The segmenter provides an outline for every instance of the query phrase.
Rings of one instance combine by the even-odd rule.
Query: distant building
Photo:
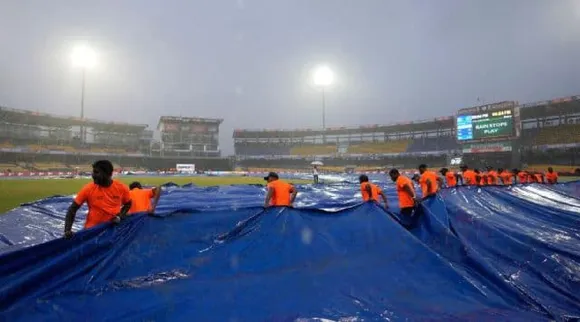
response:
[[[219,144],[219,127],[223,121],[222,119],[216,119],[193,117],[185,117],[163,116],[160,119],[157,127],[161,134],[161,141],[153,150],[154,153],[158,153],[162,156],[180,156],[203,157],[217,157],[221,156]]]

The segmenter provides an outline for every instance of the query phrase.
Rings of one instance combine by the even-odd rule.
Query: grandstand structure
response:
[[[217,119],[193,117],[160,116],[157,129],[161,132],[161,142],[152,149],[161,156],[177,156],[200,157],[221,157],[219,145],[219,127],[223,121],[222,119]]]
[[[204,144],[207,153],[171,153],[176,145],[167,146],[165,151],[153,151],[155,146],[163,146],[163,143],[155,142],[153,130],[148,129],[148,125],[104,121],[71,117],[0,107],[0,174],[15,172],[24,173],[54,172],[63,173],[90,171],[90,164],[97,159],[105,158],[113,161],[118,170],[135,168],[153,170],[175,168],[179,163],[195,164],[198,170],[231,170],[231,160],[216,157],[220,153],[210,153],[218,148],[217,135],[211,135]],[[167,131],[162,139],[168,140]],[[191,142],[199,139],[191,136]]]
[[[326,166],[335,167],[357,166],[363,168],[390,167],[414,168],[420,163],[426,163],[433,167],[450,166],[450,160],[460,157],[467,163],[475,167],[491,166],[500,167],[523,167],[534,164],[548,164],[577,167],[580,162],[580,95],[525,104],[514,102],[502,102],[494,104],[501,107],[513,105],[517,120],[514,124],[514,132],[508,136],[483,142],[459,142],[457,130],[457,115],[441,117],[429,120],[405,122],[386,125],[374,125],[320,129],[266,130],[235,129],[233,135],[237,166],[241,168],[303,168],[314,160],[322,160]],[[471,108],[478,111],[493,108],[493,104]]]

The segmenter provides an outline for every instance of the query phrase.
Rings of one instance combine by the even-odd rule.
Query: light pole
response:
[[[314,72],[313,76],[314,84],[321,88],[322,96],[322,120],[323,136],[323,140],[325,143],[326,119],[325,121],[326,115],[325,111],[326,107],[325,92],[326,87],[330,86],[334,79],[334,75],[332,71],[328,66],[322,66],[317,68]]]
[[[94,67],[96,60],[96,56],[94,51],[90,47],[86,46],[77,46],[73,51],[71,56],[73,65],[74,67],[78,67],[82,69],[81,99],[80,114],[81,121],[80,132],[80,136],[81,144],[84,144],[86,140],[86,130],[84,126],[84,110],[85,90],[86,70]]]

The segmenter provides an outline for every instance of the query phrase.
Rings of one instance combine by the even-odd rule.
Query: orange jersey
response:
[[[422,196],[425,197],[431,195],[435,193],[439,190],[438,183],[437,178],[438,180],[437,174],[431,171],[425,171],[421,176],[419,182],[422,192]],[[430,180],[432,185],[432,191],[428,191],[427,179],[428,180]]]
[[[404,189],[405,186],[409,186],[413,192],[414,188],[412,181],[408,178],[404,176],[400,175],[397,179],[395,183],[399,201],[399,207],[402,208],[414,207],[414,201],[411,195],[408,194]]]
[[[546,181],[547,183],[552,184],[557,183],[558,178],[558,174],[555,172],[547,172],[545,175]]]
[[[538,173],[534,174],[534,175],[532,179],[536,179],[535,180],[534,182],[541,183],[543,183],[543,175],[539,173]]]
[[[151,200],[155,195],[154,189],[139,189],[137,188],[130,191],[130,195],[132,202],[131,209],[130,207],[129,214],[149,211],[151,208]]]
[[[455,173],[448,171],[445,175],[446,180],[448,188],[449,187],[455,187],[457,184],[457,179]]]
[[[513,183],[512,176],[509,172],[505,171],[501,173],[500,176],[502,179],[504,183],[504,184],[509,185]]]
[[[485,186],[487,183],[487,174],[480,174],[479,178],[479,182],[478,185],[483,186]]]
[[[289,206],[291,203],[291,195],[294,191],[294,187],[290,184],[280,180],[276,180],[267,184],[267,188],[272,188],[273,192],[272,197],[270,201],[270,206]]]
[[[493,171],[489,171],[487,175],[487,183],[490,185],[497,185],[498,183],[498,174],[496,171],[492,170]]]
[[[476,178],[477,174],[472,170],[467,170],[463,173],[464,183],[467,185],[477,185]]]
[[[526,172],[520,171],[517,175],[519,183],[527,183],[528,181],[528,174]]]
[[[367,201],[371,200],[379,202],[379,196],[382,191],[377,185],[367,182],[363,182],[360,186],[363,201]],[[366,186],[370,186],[371,190],[371,195],[369,196]]]
[[[74,200],[76,204],[81,205],[86,202],[89,209],[85,224],[85,228],[90,228],[99,224],[111,221],[120,211],[123,204],[131,201],[129,189],[126,185],[118,181],[114,180],[110,187],[105,187],[100,186],[92,182],[85,185],[78,193]]]

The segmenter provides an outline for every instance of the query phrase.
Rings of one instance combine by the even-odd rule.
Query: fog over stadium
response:
[[[509,100],[527,102],[579,94],[580,77],[580,4],[576,1],[515,0],[361,1],[300,0],[292,1],[245,0],[229,1],[42,1],[2,1],[0,12],[0,106],[63,115],[79,115],[81,73],[70,62],[71,50],[80,43],[87,43],[95,50],[97,63],[86,75],[85,113],[87,118],[147,124],[154,129],[160,115],[189,116],[224,119],[220,129],[220,145],[223,155],[233,154],[232,135],[233,128],[318,128],[322,126],[320,90],[312,86],[311,70],[321,64],[331,67],[336,77],[326,93],[326,123],[328,127],[388,123],[451,115],[458,109],[478,104],[478,100],[488,102]]]

